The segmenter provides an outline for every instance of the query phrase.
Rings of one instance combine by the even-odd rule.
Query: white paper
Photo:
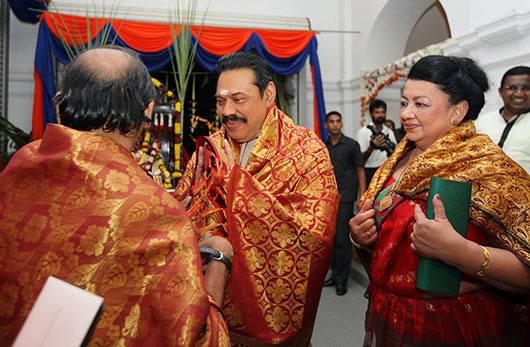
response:
[[[34,347],[38,346],[53,347],[67,347],[80,346],[89,330],[103,303],[103,298],[98,296],[51,276],[47,280],[12,347]]]

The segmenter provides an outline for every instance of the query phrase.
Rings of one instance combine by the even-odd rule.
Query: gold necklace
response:
[[[413,160],[414,159],[417,148],[415,148],[410,157],[405,167],[401,173],[400,174],[398,178],[394,183],[394,184],[385,197],[382,198],[379,207],[380,211],[383,211],[392,206],[393,199],[392,194],[398,187],[401,179]]]

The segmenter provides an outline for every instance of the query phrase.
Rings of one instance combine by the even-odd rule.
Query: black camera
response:
[[[394,150],[396,146],[397,145],[391,141],[388,134],[384,134],[383,132],[378,130],[375,126],[371,125],[367,125],[367,128],[371,130],[373,134],[374,138],[380,135],[384,137],[385,142],[383,146],[379,147],[375,147],[378,149],[382,151],[386,151],[387,156],[390,157]]]

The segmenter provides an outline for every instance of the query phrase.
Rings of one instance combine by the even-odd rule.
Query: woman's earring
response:
[[[451,123],[453,126],[457,126],[459,123],[459,121],[455,119],[453,119],[452,118]]]

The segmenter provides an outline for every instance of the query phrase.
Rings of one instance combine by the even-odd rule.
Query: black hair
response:
[[[390,119],[386,119],[385,122],[386,123],[387,122],[391,123],[393,128],[395,128],[395,122],[394,121]]]
[[[339,116],[339,117],[342,122],[342,115],[337,111],[331,111],[327,113],[325,117],[325,119],[326,123],[331,115],[335,115]]]
[[[255,75],[255,80],[254,84],[259,88],[261,98],[262,97],[269,82],[273,81],[271,68],[263,58],[256,54],[249,52],[235,52],[226,55],[220,58],[215,71],[219,74],[225,71],[247,68],[252,70]]]
[[[372,113],[375,108],[381,108],[381,107],[385,109],[386,112],[387,108],[387,104],[382,100],[378,99],[375,99],[370,103],[369,108],[369,112]]]
[[[413,65],[408,75],[408,79],[427,81],[438,85],[441,90],[449,96],[450,103],[454,105],[464,100],[468,102],[469,108],[463,120],[472,120],[476,119],[485,102],[484,93],[489,89],[489,85],[487,75],[475,61],[466,57],[461,57],[434,55],[430,55],[422,58]]]
[[[129,63],[122,71],[118,71],[114,74],[104,74],[86,61],[80,53],[66,68],[60,92],[53,100],[59,104],[59,112],[62,124],[74,129],[88,131],[101,128],[106,132],[111,132],[119,129],[120,134],[124,135],[141,128],[146,121],[144,112],[149,103],[154,99],[156,92],[149,73],[136,52],[119,46],[103,46],[97,48],[113,49],[122,51],[127,54]]]
[[[505,81],[507,77],[517,75],[530,75],[530,67],[526,66],[516,66],[506,71],[502,78],[500,86],[503,87]]]

